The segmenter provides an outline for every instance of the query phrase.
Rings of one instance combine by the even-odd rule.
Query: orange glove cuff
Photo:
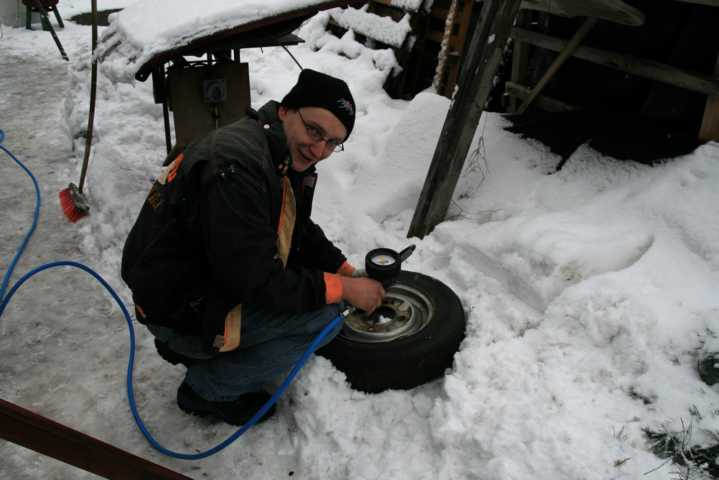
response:
[[[324,272],[324,280],[326,287],[326,303],[330,304],[341,302],[343,293],[342,282],[338,275]]]

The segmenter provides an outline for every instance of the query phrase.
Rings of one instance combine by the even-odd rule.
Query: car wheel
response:
[[[388,288],[383,304],[369,316],[359,311],[348,316],[339,335],[316,353],[328,359],[341,371],[345,373],[351,386],[355,389],[371,393],[381,392],[387,389],[409,389],[440,377],[452,365],[453,357],[464,337],[466,320],[464,310],[456,294],[442,282],[420,273],[403,271],[392,286]]]

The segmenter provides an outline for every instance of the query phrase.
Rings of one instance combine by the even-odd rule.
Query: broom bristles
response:
[[[89,214],[89,208],[87,202],[77,188],[72,183],[67,188],[62,190],[59,194],[59,199],[61,207],[68,220],[72,223],[76,222]]]

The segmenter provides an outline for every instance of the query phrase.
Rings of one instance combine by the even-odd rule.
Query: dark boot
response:
[[[201,397],[192,390],[189,385],[183,382],[177,391],[177,401],[179,408],[185,412],[193,415],[204,416],[208,415],[216,417],[232,425],[244,425],[272,396],[265,392],[252,392],[242,395],[234,401],[209,401]],[[270,409],[257,423],[261,423],[271,417],[275,412],[277,406],[273,405]]]
[[[174,365],[181,363],[186,367],[189,368],[189,366],[196,362],[198,360],[186,356],[171,350],[167,342],[160,341],[159,339],[155,338],[154,342],[158,353],[164,360]]]

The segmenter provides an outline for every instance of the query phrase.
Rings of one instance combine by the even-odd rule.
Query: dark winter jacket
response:
[[[207,335],[208,339],[221,332],[227,312],[237,304],[252,305],[281,312],[302,313],[320,308],[327,300],[324,272],[335,273],[346,259],[310,218],[312,198],[317,176],[313,168],[302,174],[289,170],[297,205],[297,217],[287,269],[278,256],[276,244],[282,197],[280,166],[290,161],[282,125],[277,118],[277,102],[269,102],[258,112],[213,132],[204,139],[187,147],[179,159],[171,164],[165,183],[156,181],[123,248],[122,276],[133,292],[133,297],[146,322],[166,325],[186,333]]]

